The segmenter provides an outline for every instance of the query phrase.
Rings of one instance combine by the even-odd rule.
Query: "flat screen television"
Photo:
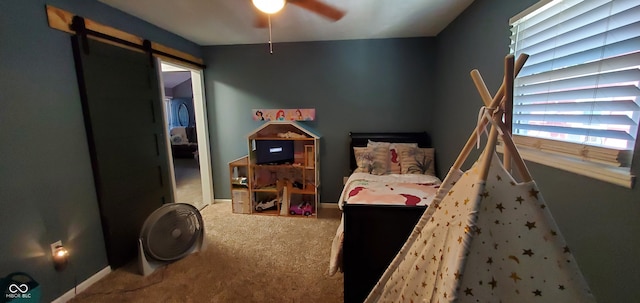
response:
[[[255,140],[256,156],[256,164],[276,164],[293,163],[294,159],[294,140]]]

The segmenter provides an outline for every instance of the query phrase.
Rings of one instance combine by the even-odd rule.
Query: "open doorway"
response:
[[[176,202],[188,203],[194,205],[197,209],[201,209],[213,202],[213,189],[209,149],[209,141],[204,94],[204,89],[201,70],[195,70],[169,62],[161,61],[161,83],[163,89],[165,120],[167,130],[174,198]]]

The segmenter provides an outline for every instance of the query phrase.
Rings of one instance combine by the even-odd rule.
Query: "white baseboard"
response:
[[[233,201],[230,199],[214,199],[214,203],[230,203]]]
[[[76,293],[81,293],[95,283],[102,279],[112,271],[110,266],[107,266],[95,274],[79,284],[75,288],[68,291],[60,297],[51,302],[54,303],[63,303],[68,301],[72,299],[76,296]]]

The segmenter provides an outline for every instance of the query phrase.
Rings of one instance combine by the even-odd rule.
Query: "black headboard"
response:
[[[357,167],[357,163],[355,157],[353,147],[366,147],[369,140],[379,142],[402,143],[417,143],[419,147],[427,148],[431,147],[431,139],[427,132],[399,132],[377,133],[365,133],[349,132],[350,140],[349,150],[350,156],[350,171],[354,171]]]

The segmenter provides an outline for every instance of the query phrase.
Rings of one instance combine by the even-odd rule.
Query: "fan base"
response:
[[[139,268],[140,272],[143,276],[147,276],[154,272],[157,268],[165,264],[167,263],[165,262],[155,262],[151,261],[151,263],[146,257],[146,253],[145,255],[142,243],[142,239],[139,239]]]
[[[204,229],[204,222],[198,210],[192,205],[184,203],[169,203],[162,206],[156,210],[146,219],[138,241],[138,251],[139,270],[142,275],[146,276],[151,274],[159,267],[182,258],[189,254],[203,250],[206,245],[206,237]],[[199,233],[193,236],[197,237],[190,248],[186,252],[168,257],[164,257],[157,258],[156,254],[150,253],[145,249],[149,244],[145,242],[157,221],[167,214],[176,211],[182,214],[188,214],[190,219],[193,214],[198,222],[188,222],[194,224],[193,228],[197,228]],[[171,236],[175,238],[179,237],[181,232],[178,228],[171,232]],[[189,219],[186,217],[182,217],[183,220]]]
[[[170,262],[162,261],[156,261],[151,258],[147,258],[146,254],[145,254],[143,246],[142,239],[138,239],[139,249],[139,271],[143,276],[147,276],[153,273],[157,268],[168,264]],[[189,253],[193,253],[204,250],[206,246],[206,237],[203,231],[199,241],[195,244],[193,249]]]

